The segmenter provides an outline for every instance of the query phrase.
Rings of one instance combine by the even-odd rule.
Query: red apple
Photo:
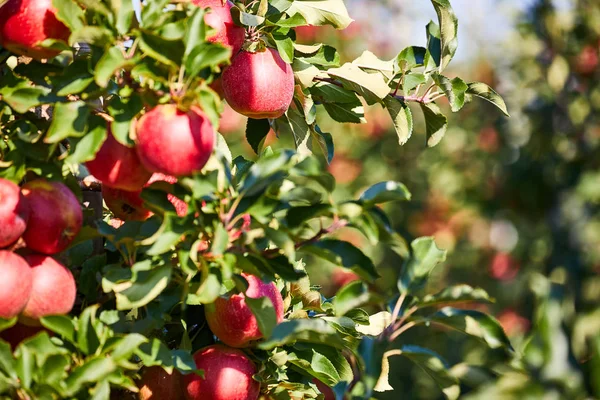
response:
[[[54,39],[67,41],[70,35],[69,29],[55,17],[56,12],[51,0],[7,0],[0,8],[0,44],[9,51],[39,60],[53,57],[57,55],[57,51],[40,47],[39,43],[47,39]]]
[[[130,191],[140,190],[148,181],[153,174],[143,167],[135,149],[123,145],[116,140],[113,135],[109,132],[108,137],[96,155],[94,160],[86,162],[86,166],[91,174],[96,178],[102,182],[103,186]]]
[[[170,374],[162,368],[155,366],[156,367],[145,368],[141,377],[140,383],[139,400],[183,400],[182,378],[180,373],[175,369],[172,374]]]
[[[35,335],[40,332],[45,331],[44,327],[36,326],[29,326],[22,324],[18,323],[5,331],[0,332],[0,338],[10,344],[12,349],[16,349],[20,343],[29,338]],[[52,336],[52,331],[47,333]]]
[[[229,348],[222,345],[213,345],[200,350],[193,355],[197,368],[204,371],[204,379],[194,373],[183,377],[185,399],[190,400],[255,400],[259,398],[260,384],[251,377],[257,372],[256,366],[241,350]]]
[[[219,132],[223,134],[239,131],[243,130],[246,124],[247,119],[243,116],[236,112],[229,106],[225,103],[223,112],[221,115],[219,126]]]
[[[228,298],[220,297],[213,303],[205,306],[206,319],[211,330],[223,343],[233,347],[245,347],[255,340],[261,339],[263,335],[260,331],[255,317],[248,306],[245,301],[245,296],[252,298],[268,297],[272,301],[276,314],[278,324],[283,320],[283,314],[284,310],[283,299],[274,282],[265,283],[259,278],[255,276],[247,274],[242,274],[247,280],[249,285],[246,293],[234,294]]]
[[[32,285],[31,294],[27,303],[20,317],[20,322],[32,326],[39,326],[38,320],[44,316],[68,314],[72,309],[74,305],[76,297],[76,283],[71,271],[50,256],[35,254],[25,255],[25,260],[28,262],[32,272]]]
[[[193,4],[203,8],[210,7],[211,11],[205,15],[204,19],[205,23],[216,31],[212,36],[207,37],[207,41],[215,43],[219,43],[231,49],[234,56],[241,48],[245,39],[245,28],[235,25],[231,15],[231,9],[233,5],[230,1],[226,1],[224,5],[223,0],[192,0]]]
[[[314,377],[313,382],[314,383],[315,383],[319,390],[324,396],[324,400],[336,400],[336,396],[333,390],[328,386],[322,382],[315,378]]]
[[[135,191],[128,191],[106,187],[102,187],[102,192],[103,198],[107,206],[113,213],[116,218],[125,221],[144,221],[153,215],[153,212],[148,209],[144,206],[144,202],[141,196],[141,190]],[[174,206],[179,216],[186,216],[188,207],[185,202],[171,194],[166,195],[169,200]],[[158,173],[154,173],[144,187],[150,186],[153,182],[164,181],[171,183],[177,182],[177,178]],[[117,228],[123,223],[112,225]]]
[[[250,118],[259,119],[272,118],[278,118],[286,112],[292,102],[294,91],[294,77],[292,67],[284,61],[275,49],[269,48],[263,51],[253,53],[246,51],[242,51],[232,59],[232,64],[224,71],[221,79],[225,98],[231,107],[236,111]]]
[[[18,185],[5,179],[0,179],[0,248],[8,246],[17,241],[25,231],[29,217],[30,210],[27,202],[25,198],[22,194]]]
[[[29,265],[21,256],[9,251],[0,250],[0,282],[1,286],[0,291],[0,318],[9,319],[18,316],[25,307],[30,297],[32,289],[32,278],[33,274]]]
[[[361,279],[355,272],[341,267],[336,267],[333,271],[331,277],[332,282],[334,287],[338,289],[350,283]]]
[[[77,235],[82,227],[83,219],[82,209],[78,200],[64,183],[47,181],[43,179],[28,182],[23,186],[22,191],[30,206],[30,218],[23,238],[28,248],[35,251],[46,254],[54,254],[65,250]]]
[[[175,104],[158,105],[141,117],[137,126],[137,148],[138,154],[144,166],[149,170],[175,176],[185,176],[198,172],[204,167],[211,155],[215,144],[215,132],[207,116],[199,108],[194,107],[187,112],[180,111]]]

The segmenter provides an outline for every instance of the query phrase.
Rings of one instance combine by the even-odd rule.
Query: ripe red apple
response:
[[[203,8],[210,7],[211,11],[205,15],[204,19],[205,23],[217,31],[211,36],[207,37],[207,41],[215,43],[219,43],[231,49],[234,56],[241,48],[245,39],[245,28],[235,25],[231,15],[231,9],[233,5],[230,1],[226,1],[224,5],[223,0],[192,0],[193,4]]]
[[[25,231],[29,217],[30,210],[27,201],[21,192],[19,186],[12,182],[5,179],[0,179],[0,248],[6,247],[17,241]]]
[[[10,344],[12,349],[16,349],[20,343],[42,331],[47,331],[50,336],[54,334],[46,330],[42,327],[38,326],[29,326],[22,324],[18,323],[5,331],[0,332],[0,338]]]
[[[108,137],[96,155],[94,160],[86,162],[86,166],[91,174],[96,178],[102,182],[103,186],[130,191],[140,190],[148,181],[153,174],[143,167],[135,149],[123,145],[116,140],[113,135],[109,132]]]
[[[204,379],[194,373],[183,377],[185,399],[190,400],[255,400],[259,398],[260,384],[251,377],[257,372],[256,366],[241,350],[229,348],[222,345],[212,345],[196,352],[194,358],[197,368],[204,371]]]
[[[233,57],[231,65],[224,71],[221,79],[225,98],[231,107],[241,114],[253,119],[277,118],[284,114],[291,104],[294,92],[294,77],[292,67],[284,61],[275,49],[269,48],[263,51],[253,53],[246,51],[242,51]]]
[[[11,52],[33,58],[37,60],[52,58],[58,54],[57,50],[45,49],[38,45],[46,39],[54,39],[67,41],[70,35],[69,29],[54,16],[56,12],[51,0],[7,0],[0,8],[0,44]]]
[[[145,368],[139,383],[140,384],[139,399],[142,400],[183,400],[182,376],[176,369],[170,374],[162,368],[155,366],[156,367]]]
[[[324,396],[324,400],[336,400],[336,396],[334,392],[331,387],[328,386],[324,383],[315,378],[314,377],[313,382],[314,383],[315,383],[319,390]]]
[[[283,320],[284,307],[282,297],[274,282],[265,283],[259,278],[255,276],[247,274],[242,274],[249,284],[246,294],[242,293],[232,295],[227,299],[221,296],[213,303],[205,306],[205,311],[206,319],[211,330],[223,343],[233,347],[245,347],[255,340],[261,339],[263,335],[260,331],[255,317],[248,306],[245,301],[245,296],[252,298],[268,297],[272,302],[274,306],[278,324]]]
[[[51,257],[45,255],[31,254],[24,257],[31,267],[32,277],[32,285],[31,294],[27,303],[20,317],[20,322],[32,326],[39,326],[38,320],[44,316],[68,314],[72,309],[74,305],[76,297],[76,283],[71,271]]]
[[[180,111],[175,104],[158,105],[141,117],[137,126],[137,150],[141,161],[148,170],[175,176],[185,176],[198,172],[204,167],[211,155],[215,144],[215,132],[207,116],[197,107],[193,107],[187,112]]]
[[[25,307],[30,297],[32,289],[32,278],[33,274],[29,265],[21,256],[9,251],[0,250],[0,287],[0,318],[9,319],[18,316]]]
[[[30,206],[30,218],[23,238],[29,249],[46,254],[54,254],[65,250],[77,235],[82,227],[83,219],[82,210],[78,200],[64,183],[47,181],[43,179],[28,182],[23,186],[22,191]]]
[[[107,206],[113,213],[116,218],[125,221],[144,221],[153,215],[153,212],[148,209],[144,206],[144,202],[141,196],[141,190],[135,191],[128,191],[106,187],[102,187],[102,192],[103,198]],[[174,206],[178,215],[184,217],[187,213],[188,207],[185,202],[171,194],[166,195],[169,200]],[[150,186],[153,182],[163,181],[171,183],[177,183],[177,178],[158,173],[154,173],[144,187]],[[123,223],[112,225],[117,228]]]

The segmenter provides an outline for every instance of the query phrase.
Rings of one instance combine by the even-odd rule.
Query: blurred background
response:
[[[453,374],[461,378],[464,399],[600,399],[600,0],[451,0],[460,22],[460,45],[449,75],[458,74],[467,81],[482,81],[498,89],[508,103],[511,119],[505,118],[492,106],[477,100],[450,118],[449,131],[437,147],[426,148],[423,122],[415,109],[416,130],[406,146],[400,147],[387,112],[378,106],[366,109],[367,125],[328,123],[324,114],[320,125],[333,135],[337,154],[328,169],[338,180],[337,196],[342,199],[354,198],[371,183],[387,180],[403,181],[413,194],[412,202],[389,207],[395,228],[409,241],[418,236],[434,236],[440,247],[449,251],[448,261],[437,269],[428,289],[429,293],[460,282],[486,289],[497,301],[475,306],[495,314],[512,340],[515,351],[512,355],[494,353],[460,335],[417,327],[398,339],[433,348],[447,359]],[[436,16],[429,1],[391,0],[347,0],[347,5],[355,22],[345,31],[311,27],[298,29],[298,38],[307,43],[322,42],[336,46],[345,62],[369,49],[382,59],[391,59],[408,44],[426,45],[425,24]],[[444,398],[434,382],[408,361],[398,357],[392,359],[390,381],[395,391],[378,395],[385,399],[433,399]],[[344,239],[359,245],[377,261],[383,276],[379,288],[384,294],[394,283],[402,262],[352,229],[341,233]],[[245,119],[228,110],[220,128],[237,150],[253,157],[244,137]],[[314,279],[328,296],[355,276],[321,265],[310,265]],[[268,138],[279,146],[293,146],[291,138]]]

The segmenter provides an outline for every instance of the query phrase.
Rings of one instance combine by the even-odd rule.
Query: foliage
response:
[[[410,328],[434,325],[464,333],[508,358],[513,349],[498,321],[483,312],[453,308],[457,303],[492,301],[484,290],[460,284],[437,293],[426,293],[428,278],[446,256],[431,237],[417,238],[409,244],[395,229],[382,204],[410,200],[411,194],[402,183],[392,180],[372,185],[360,195],[339,200],[332,195],[337,182],[322,166],[333,159],[335,138],[317,125],[318,116],[328,115],[335,122],[365,123],[363,103],[383,106],[390,115],[400,143],[405,144],[413,133],[413,115],[408,103],[417,103],[423,111],[428,146],[438,144],[447,131],[447,118],[435,101],[445,98],[456,113],[474,96],[483,98],[507,113],[504,102],[488,85],[443,75],[457,48],[457,20],[447,0],[432,0],[440,21],[427,24],[427,47],[408,47],[391,60],[381,60],[368,50],[352,62],[342,64],[335,48],[324,44],[298,45],[294,28],[305,25],[330,25],[341,30],[352,22],[342,1],[263,1],[236,4],[232,16],[252,34],[259,34],[293,66],[297,85],[294,99],[287,113],[277,120],[248,122],[246,135],[257,156],[254,160],[232,155],[223,136],[203,173],[181,178],[174,184],[153,184],[141,196],[155,215],[144,222],[129,221],[117,229],[109,225],[110,214],[89,224],[63,256],[78,279],[78,308],[69,316],[48,317],[41,322],[47,330],[23,342],[14,351],[0,340],[0,395],[27,398],[106,398],[136,391],[140,368],[157,365],[186,374],[197,373],[190,354],[216,340],[204,321],[203,307],[219,297],[247,290],[242,271],[277,283],[286,303],[285,321],[275,326],[270,302],[248,302],[266,337],[246,353],[261,367],[255,377],[262,384],[262,392],[281,400],[300,394],[307,398],[321,398],[313,377],[356,399],[374,398],[376,391],[387,391],[388,357],[403,355],[430,375],[449,399],[460,395],[459,379],[451,375],[443,358],[431,349],[395,341]],[[68,44],[55,42],[43,44],[64,51],[47,63],[19,59],[2,50],[0,94],[0,176],[16,182],[39,178],[64,181],[81,197],[79,182],[88,174],[82,163],[92,160],[110,133],[124,145],[133,146],[134,121],[148,108],[174,101],[182,110],[198,104],[218,128],[223,103],[211,86],[231,57],[231,50],[205,40],[212,30],[203,22],[207,10],[184,3],[159,0],[145,3],[138,19],[130,2],[110,1],[54,0],[59,19],[72,31]],[[375,286],[381,271],[363,249],[332,235],[343,228],[359,231],[368,241],[384,246],[395,255],[393,289],[382,293]],[[331,298],[324,297],[311,282],[306,270],[325,261],[355,272],[362,280],[345,285]],[[263,145],[269,129],[294,140],[295,151]],[[187,215],[179,216],[167,198],[170,193],[188,203]],[[103,251],[95,251],[93,241],[103,241]],[[16,321],[2,321],[0,329],[7,329]],[[314,143],[324,156],[312,155]],[[42,115],[50,106],[52,118]]]

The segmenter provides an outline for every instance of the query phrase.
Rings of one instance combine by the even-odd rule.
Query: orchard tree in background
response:
[[[363,105],[380,104],[391,116],[400,144],[407,143],[413,132],[412,102],[424,114],[428,146],[439,144],[447,130],[447,118],[435,102],[445,98],[455,113],[476,95],[507,111],[502,99],[489,86],[443,75],[457,48],[457,20],[447,0],[431,0],[440,21],[426,25],[426,47],[409,46],[391,60],[381,60],[368,50],[352,62],[342,64],[336,49],[325,44],[296,45],[295,28],[312,24],[344,29],[352,22],[342,0],[266,0],[231,3],[218,0],[138,2],[140,16],[131,1],[43,0],[2,0],[0,11],[0,132],[0,192],[3,200],[0,209],[0,267],[4,276],[0,298],[0,397],[21,399],[114,398],[217,400],[373,398],[377,391],[394,390],[388,383],[389,356],[403,355],[428,372],[447,398],[458,398],[461,389],[441,356],[429,349],[395,340],[416,325],[441,326],[469,334],[509,358],[513,349],[496,319],[479,311],[451,307],[456,303],[492,301],[485,291],[465,285],[451,286],[438,293],[425,294],[428,275],[447,255],[427,236],[407,244],[378,205],[411,199],[408,189],[399,182],[377,182],[355,199],[339,202],[332,199],[335,180],[323,167],[334,158],[334,137],[319,128],[318,119],[324,113],[339,123],[366,123]],[[352,243],[332,237],[340,228],[354,228],[372,242],[386,245],[401,257],[395,291],[386,297],[371,289],[379,275],[374,262]],[[224,99],[238,112],[249,117],[246,136],[257,156],[253,161],[231,154],[219,128]],[[345,284],[333,298],[325,298],[310,281],[305,265],[325,260],[352,271],[362,279]],[[294,137],[295,150],[263,146],[271,128],[277,135]],[[100,215],[98,196],[100,188],[108,209]]]

